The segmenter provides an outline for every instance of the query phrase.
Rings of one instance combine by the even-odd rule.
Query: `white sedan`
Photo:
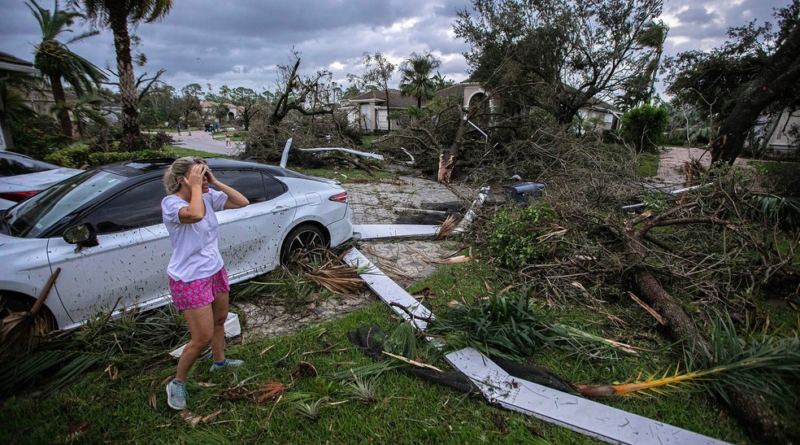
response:
[[[82,170],[61,167],[34,159],[24,155],[12,152],[0,151],[0,209],[8,208],[34,195],[52,185],[82,172]]]
[[[46,302],[46,314],[52,320],[54,328],[69,329],[79,326],[96,313],[112,311],[116,317],[123,310],[136,307],[146,310],[170,303],[166,270],[171,253],[167,230],[161,220],[160,203],[165,194],[161,178],[175,158],[164,158],[111,164],[87,171],[64,181],[3,212],[0,224],[0,306],[12,310],[24,310],[30,307],[50,276],[60,267],[61,271]],[[255,163],[208,158],[208,163],[219,180],[243,193],[252,203],[244,208],[219,212],[219,245],[231,283],[241,282],[274,269],[300,248],[340,245],[352,236],[352,212],[347,201],[347,192],[335,181],[310,177],[282,168]]]

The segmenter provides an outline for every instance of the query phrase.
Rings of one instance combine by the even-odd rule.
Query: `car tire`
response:
[[[311,251],[327,247],[328,243],[325,234],[316,226],[309,224],[305,224],[292,229],[283,241],[281,249],[281,264],[288,264],[297,254],[301,257],[308,255]]]
[[[4,293],[0,292],[0,319],[6,317],[10,311],[17,312],[28,312],[32,309],[33,300],[28,301],[26,297],[21,298],[13,295],[8,296]],[[43,306],[38,316],[43,318],[51,330],[55,330],[59,328],[54,317],[47,306]]]

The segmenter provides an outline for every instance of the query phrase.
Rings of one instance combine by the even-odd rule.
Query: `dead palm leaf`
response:
[[[366,284],[358,273],[355,267],[342,265],[331,265],[330,261],[318,269],[305,272],[305,276],[322,286],[334,294],[343,295],[352,295],[366,290]]]
[[[457,226],[453,215],[449,215],[442,223],[436,235],[436,239],[441,239],[446,237],[450,235],[454,231]]]

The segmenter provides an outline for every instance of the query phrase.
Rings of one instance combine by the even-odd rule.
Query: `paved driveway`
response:
[[[657,178],[666,183],[684,183],[686,179],[685,177],[684,164],[694,159],[699,159],[704,167],[708,167],[711,157],[711,152],[704,148],[670,147],[665,147],[660,156]],[[733,165],[746,165],[747,160],[741,158],[737,158]]]
[[[201,130],[197,131],[193,131],[191,136],[184,130],[180,136],[174,133],[172,135],[176,142],[175,145],[185,148],[199,150],[219,154],[233,156],[240,154],[244,149],[244,144],[240,142],[232,142],[232,148],[226,148],[224,140],[221,141],[213,139],[211,133]]]

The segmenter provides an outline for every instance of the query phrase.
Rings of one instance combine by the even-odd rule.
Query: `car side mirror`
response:
[[[96,232],[93,226],[89,222],[71,227],[65,231],[63,238],[68,244],[76,244],[78,249],[85,247],[93,247],[99,244],[97,240]]]

